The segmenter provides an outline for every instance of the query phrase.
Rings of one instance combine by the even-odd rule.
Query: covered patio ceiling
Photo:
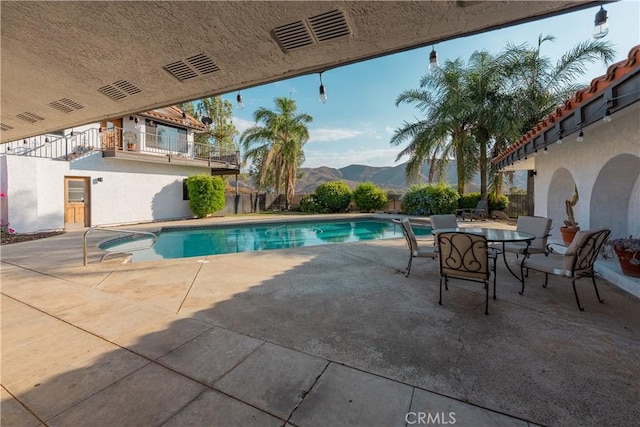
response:
[[[600,4],[596,1],[348,1],[258,2],[217,1],[127,2],[30,2],[4,1],[0,3],[1,29],[1,141],[4,142],[156,108],[311,73],[319,72],[343,65],[488,30]]]

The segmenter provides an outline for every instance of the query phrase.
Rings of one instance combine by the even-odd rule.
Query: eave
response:
[[[611,65],[605,75],[593,79],[588,88],[578,91],[574,97],[568,100],[553,113],[539,123],[519,140],[507,148],[492,160],[498,170],[502,170],[543,150],[557,142],[560,136],[566,138],[603,119],[606,109],[613,117],[618,112],[640,101],[640,44],[631,49],[626,60]]]

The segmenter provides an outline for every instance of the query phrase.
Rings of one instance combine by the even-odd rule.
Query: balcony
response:
[[[215,145],[192,142],[184,139],[168,138],[152,134],[118,128],[104,129],[94,128],[64,136],[54,135],[45,135],[2,144],[0,154],[28,156],[46,158],[63,161],[72,161],[98,151],[102,152],[103,157],[137,161],[201,167],[211,169],[211,173],[219,175],[240,173],[240,157],[238,149],[222,149]]]

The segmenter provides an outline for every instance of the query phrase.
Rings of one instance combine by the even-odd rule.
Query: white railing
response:
[[[79,132],[72,132],[66,136],[52,135],[43,135],[10,142],[0,145],[0,154],[40,157],[62,160],[72,160],[94,151],[117,152],[125,152],[161,156],[166,156],[170,158],[183,158],[206,161],[222,162],[230,166],[240,166],[240,160],[239,151],[235,148],[225,149],[209,144],[190,142],[185,139],[159,137],[155,134],[151,134],[118,128],[102,129],[94,128]]]

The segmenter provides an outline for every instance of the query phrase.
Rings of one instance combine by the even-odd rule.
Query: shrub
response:
[[[344,182],[338,181],[324,183],[317,187],[315,192],[314,199],[319,209],[319,211],[328,213],[345,212],[349,205],[351,198],[351,190]]]
[[[488,195],[489,207],[490,211],[496,210],[503,211],[507,209],[509,205],[509,200],[507,196],[503,194],[496,194],[492,193]]]
[[[187,179],[187,185],[189,197],[189,206],[193,213],[199,218],[203,218],[224,208],[224,191],[225,185],[224,180],[220,177],[215,177],[203,174],[191,176]]]
[[[478,203],[481,199],[481,192],[473,192],[469,193],[460,196],[458,203],[459,208],[464,209],[475,209]]]
[[[364,182],[358,184],[353,192],[353,198],[356,205],[359,210],[368,212],[382,209],[386,206],[388,201],[386,193],[371,182]]]
[[[402,203],[403,213],[410,215],[422,215],[449,214],[455,211],[459,197],[457,191],[443,184],[438,184],[434,185],[420,185],[412,186],[407,193],[403,196]]]
[[[303,196],[300,201],[300,211],[310,213],[317,213],[321,211],[317,204],[314,198],[314,194],[309,194]]]

